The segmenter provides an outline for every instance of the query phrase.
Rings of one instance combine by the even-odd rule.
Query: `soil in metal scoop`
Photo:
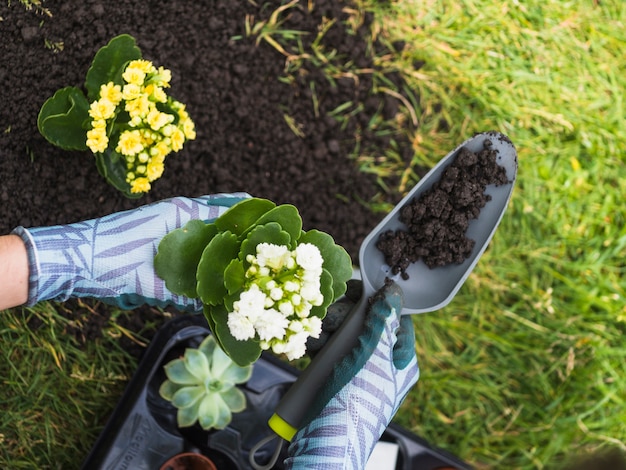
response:
[[[504,168],[496,163],[497,150],[493,149],[491,141],[486,140],[482,151],[473,152],[463,147],[454,160],[444,171],[440,180],[431,188],[409,202],[400,212],[400,221],[406,225],[406,230],[387,231],[381,234],[376,246],[384,254],[386,263],[391,267],[393,274],[401,273],[403,279],[409,279],[406,270],[409,265],[421,259],[430,268],[452,264],[461,264],[470,254],[476,242],[465,235],[471,220],[479,217],[480,211],[491,198],[485,191],[488,185],[501,185],[509,182]]]

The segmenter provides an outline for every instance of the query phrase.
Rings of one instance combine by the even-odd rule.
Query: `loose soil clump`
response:
[[[496,163],[497,151],[493,149],[491,141],[487,140],[483,150],[476,153],[462,147],[452,162],[444,171],[439,181],[418,197],[414,198],[400,210],[400,221],[406,225],[406,230],[389,230],[381,234],[376,245],[383,254],[393,274],[401,273],[402,279],[408,279],[407,267],[421,259],[430,268],[452,264],[461,264],[470,254],[476,242],[466,236],[470,221],[478,217],[481,210],[491,198],[485,191],[488,185],[502,185],[509,182],[504,168]]]

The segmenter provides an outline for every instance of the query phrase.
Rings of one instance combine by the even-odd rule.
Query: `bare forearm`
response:
[[[25,304],[28,298],[28,283],[29,273],[27,252],[23,242],[18,236],[13,235],[0,236],[0,310]]]

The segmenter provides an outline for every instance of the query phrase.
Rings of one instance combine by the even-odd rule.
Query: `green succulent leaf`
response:
[[[180,408],[186,408],[191,406],[197,403],[201,399],[205,392],[205,387],[202,385],[197,385],[195,386],[187,386],[180,389],[176,392],[172,398],[172,403],[175,407]]]
[[[207,224],[199,220],[191,220],[183,227],[172,231],[165,236],[159,244],[158,251],[154,260],[155,273],[165,281],[166,287],[175,294],[187,296],[193,298],[198,297],[197,288],[196,272],[203,252],[211,240],[216,234],[217,230],[214,224]]]
[[[220,231],[228,231],[239,236],[245,232],[264,214],[275,207],[275,203],[266,199],[254,198],[249,198],[238,203],[233,206],[216,219],[215,223]]]
[[[230,422],[232,418],[231,410],[229,408],[222,398],[220,394],[213,393],[211,394],[207,394],[201,401],[199,405],[198,416],[198,420],[202,428],[206,430],[213,428],[218,429],[224,429]]]
[[[203,383],[211,378],[210,373],[210,366],[208,358],[198,349],[189,348],[185,350],[184,359],[185,366],[190,373],[197,378],[199,383]]]
[[[296,242],[302,232],[302,220],[296,206],[286,204],[275,207],[264,214],[255,222],[255,225],[264,225],[271,222],[278,223],[284,231],[290,235],[290,241],[289,245],[290,249],[295,248]],[[242,235],[246,236],[246,234],[252,227]]]
[[[213,335],[207,335],[197,348],[201,352],[209,359],[210,368],[214,360],[213,358],[216,352],[219,348]]]
[[[221,348],[218,347],[214,349],[211,357],[211,361],[210,368],[212,377],[221,382],[223,382],[222,376],[225,370],[231,365],[238,367],[232,360]]]
[[[200,380],[188,370],[185,363],[184,359],[179,358],[171,361],[164,366],[164,370],[166,375],[170,381],[176,384],[183,385],[188,385],[197,384]]]
[[[183,385],[177,384],[169,380],[165,380],[161,385],[159,389],[159,395],[166,400],[172,401],[174,395],[177,391],[183,387]]]
[[[225,383],[236,385],[237,384],[241,384],[247,382],[250,378],[252,374],[253,370],[253,366],[248,366],[242,367],[235,363],[231,363],[221,374],[221,380]]]
[[[265,242],[280,245],[288,246],[291,238],[288,232],[284,231],[278,223],[274,222],[271,222],[264,225],[258,225],[249,232],[245,240],[241,243],[240,259],[245,260],[248,254],[256,255],[256,249],[257,245]]]
[[[179,427],[189,427],[195,424],[198,420],[198,414],[201,401],[198,399],[193,405],[186,407],[178,409],[177,416],[177,423]]]
[[[85,86],[90,101],[94,101],[98,99],[101,85],[112,81],[117,84],[122,84],[121,75],[127,63],[133,60],[137,60],[142,58],[141,50],[136,45],[135,39],[131,36],[127,34],[123,34],[114,38],[105,46],[98,50],[94,58],[91,66],[86,75]]]
[[[44,103],[39,113],[37,123],[40,133],[51,143],[66,150],[76,150],[83,151],[88,150],[83,124],[89,117],[89,104],[82,91],[75,87],[66,87],[59,90]]]
[[[235,387],[231,387],[221,393],[221,397],[232,412],[239,412],[244,410],[246,405],[246,397],[242,391]]]
[[[310,230],[300,237],[299,243],[310,243],[316,245],[319,249],[324,260],[323,268],[332,274],[333,282],[332,288],[333,292],[333,301],[340,297],[346,292],[347,286],[347,282],[352,276],[352,263],[350,257],[343,247],[336,244],[331,236],[323,232],[316,230]]]
[[[215,305],[222,303],[227,291],[224,282],[225,271],[231,260],[237,257],[240,247],[236,234],[228,232],[219,233],[214,236],[204,250],[197,268],[197,292],[204,304]]]
[[[241,367],[234,363],[232,360],[217,343],[215,335],[208,335],[197,348],[209,359],[210,376],[215,380],[232,385],[238,383],[248,380],[251,373],[251,366]],[[242,378],[241,382],[235,382],[231,379],[236,378]]]

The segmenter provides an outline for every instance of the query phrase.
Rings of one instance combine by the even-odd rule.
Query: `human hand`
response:
[[[171,304],[181,310],[200,311],[202,307],[200,301],[171,293],[154,271],[153,262],[159,242],[165,234],[193,219],[209,221],[216,218],[231,206],[249,196],[244,193],[219,194],[195,198],[177,197],[157,202],[134,209],[79,223],[27,229],[18,226],[13,232],[23,240],[28,254],[29,274],[28,306],[44,300],[64,301],[72,297],[92,297],[125,309],[131,309],[143,304],[164,307]]]
[[[363,469],[375,445],[386,428],[410,389],[418,380],[419,372],[415,351],[415,340],[411,316],[400,316],[403,302],[401,289],[392,282],[377,293],[366,317],[364,330],[360,336],[356,348],[335,367],[332,374],[309,413],[308,423],[301,427],[292,441],[285,464],[286,468]]]

